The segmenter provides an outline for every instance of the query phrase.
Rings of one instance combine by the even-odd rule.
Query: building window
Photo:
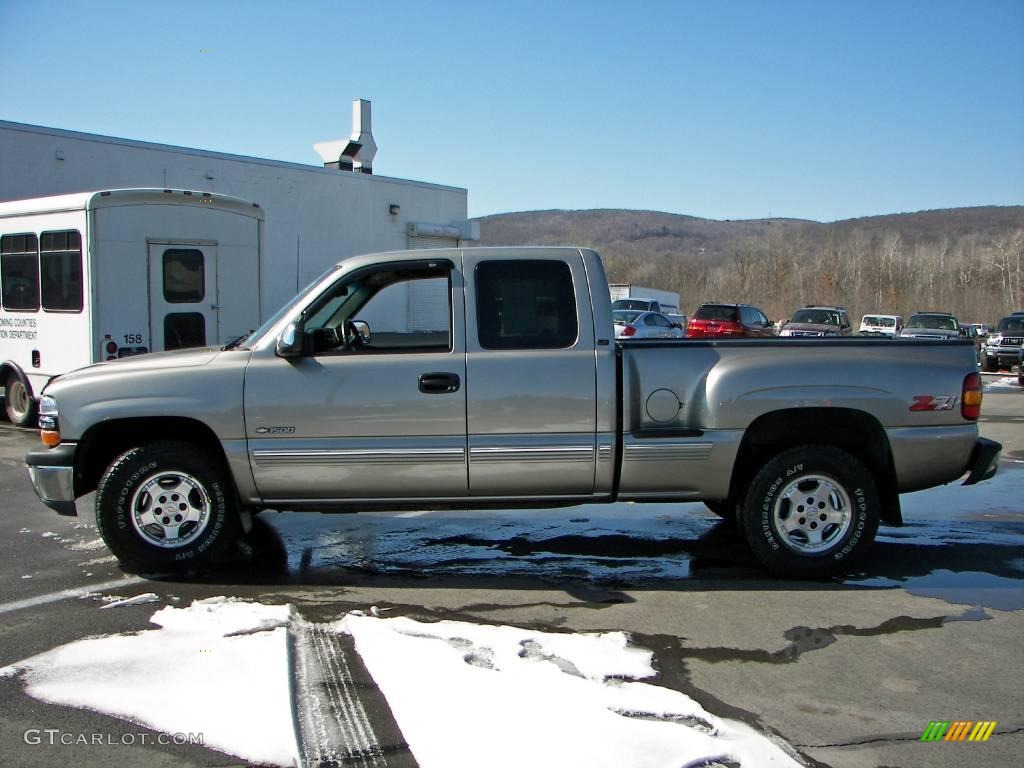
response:
[[[45,232],[40,235],[40,266],[42,307],[46,311],[56,311],[79,312],[83,307],[83,281],[81,235],[77,230],[69,231]]]
[[[163,254],[163,290],[165,300],[169,303],[194,303],[202,301],[205,295],[204,257],[202,251],[195,249],[166,249]]]
[[[565,262],[543,260],[484,261],[476,267],[476,297],[479,342],[484,349],[499,350],[542,349],[565,349],[574,345],[578,335],[575,297],[570,268]]]
[[[39,273],[38,240],[35,234],[4,235],[0,240],[0,298],[4,309],[15,311],[37,311],[39,307]]]

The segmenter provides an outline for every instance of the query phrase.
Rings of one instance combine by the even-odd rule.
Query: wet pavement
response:
[[[192,577],[126,578],[99,541],[89,515],[61,519],[35,500],[20,460],[35,439],[33,434],[0,425],[0,552],[0,667],[85,636],[145,629],[155,608],[222,594],[269,603],[290,602],[309,621],[332,621],[354,609],[426,620],[447,619],[560,631],[625,630],[655,655],[659,684],[683,692],[719,716],[734,718],[793,743],[806,763],[843,766],[1015,765],[1024,748],[1024,665],[1019,652],[1024,635],[1024,466],[1024,391],[1006,387],[987,395],[982,433],[1005,443],[1004,460],[995,479],[973,487],[950,486],[903,496],[905,527],[884,528],[859,574],[826,582],[792,582],[773,578],[760,568],[729,526],[696,504],[584,506],[554,510],[336,515],[262,513],[232,563]],[[84,748],[25,744],[24,729],[56,726],[119,733],[130,726],[114,718],[31,700],[11,677],[0,679],[0,764],[12,765],[84,764],[234,765],[224,754],[193,746],[103,746]],[[994,735],[984,744],[920,743],[922,730],[935,720],[998,720]],[[109,599],[151,592],[158,602],[100,611]]]

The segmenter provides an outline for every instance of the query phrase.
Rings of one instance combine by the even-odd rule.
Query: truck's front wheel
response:
[[[197,446],[185,442],[165,441],[133,448],[119,457],[104,473],[96,492],[96,519],[101,536],[122,565],[133,571],[177,570],[199,564],[226,550],[238,536],[239,522],[234,495],[219,461]]]
[[[847,452],[831,446],[807,445],[784,451],[765,464],[750,485],[742,510],[744,532],[755,554],[764,565],[777,574],[800,578],[823,578],[847,572],[873,541],[878,527],[880,508],[879,495],[872,475],[859,460]]]

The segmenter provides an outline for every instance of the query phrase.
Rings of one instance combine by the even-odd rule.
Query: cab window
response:
[[[451,262],[401,262],[358,270],[342,278],[309,308],[305,325],[308,353],[314,355],[364,353],[427,352],[450,352],[452,344]]]
[[[476,268],[476,307],[478,323],[478,336],[481,347],[493,350],[564,349],[574,345],[578,336],[575,296],[570,268],[565,262],[542,260],[496,260],[482,262]]]

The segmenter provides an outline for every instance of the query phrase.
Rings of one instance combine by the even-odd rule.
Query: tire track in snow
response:
[[[302,768],[394,768],[415,764],[383,698],[358,658],[351,637],[301,619],[294,622],[289,635],[293,688],[293,710]],[[384,723],[379,729],[392,738],[382,739],[371,721],[368,708]]]

